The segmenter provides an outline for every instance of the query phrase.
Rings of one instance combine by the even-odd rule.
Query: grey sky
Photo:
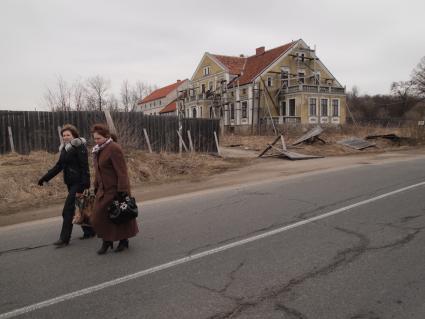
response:
[[[70,82],[99,74],[110,79],[113,93],[118,97],[122,80],[127,79],[133,83],[138,80],[161,86],[191,76],[205,51],[231,55],[255,53],[255,48],[263,45],[268,49],[301,38],[312,47],[316,45],[318,56],[343,85],[350,89],[353,85],[357,85],[361,93],[388,93],[392,81],[407,80],[412,70],[425,54],[425,25],[424,21],[425,1],[371,1],[292,1],[190,1],[68,0],[0,0],[0,109],[43,109],[43,96],[47,86],[53,86],[58,75]]]

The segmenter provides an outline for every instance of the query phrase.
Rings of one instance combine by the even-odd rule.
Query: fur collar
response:
[[[82,138],[76,138],[67,143],[61,144],[59,148],[59,151],[62,151],[63,148],[65,148],[66,152],[69,152],[71,149],[76,148],[82,145],[86,145],[86,139]]]

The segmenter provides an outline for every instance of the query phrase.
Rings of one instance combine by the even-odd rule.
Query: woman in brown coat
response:
[[[94,156],[95,176],[94,186],[96,195],[94,213],[92,217],[92,225],[96,232],[99,238],[103,239],[102,247],[98,250],[98,254],[105,254],[108,248],[113,248],[113,241],[119,241],[119,245],[114,252],[120,252],[129,247],[128,238],[133,237],[138,233],[138,227],[135,218],[126,223],[117,225],[111,222],[108,215],[108,208],[115,199],[122,200],[130,194],[130,187],[127,168],[122,149],[116,142],[116,139],[112,137],[108,127],[102,124],[97,124],[92,127],[93,138],[96,144],[92,151]]]

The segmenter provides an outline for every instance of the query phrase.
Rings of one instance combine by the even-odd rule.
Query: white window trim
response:
[[[268,76],[267,79],[267,86],[269,87],[273,87],[273,78],[272,76]]]
[[[309,97],[308,103],[309,115],[309,116],[313,117],[317,117],[318,115],[317,116],[318,108],[318,98],[316,97]],[[310,100],[315,100],[316,112],[315,114],[311,114],[311,105]]]
[[[203,68],[203,75],[206,76],[210,75],[210,66],[207,66]]]
[[[241,118],[244,119],[248,119],[249,116],[248,111],[248,101],[246,100],[244,101],[242,101],[241,104]],[[244,102],[246,106],[246,117],[243,117],[243,114]]]
[[[297,108],[296,106],[297,102],[296,98],[288,98],[286,108],[287,108],[286,117],[296,117],[297,115]],[[294,106],[295,107],[294,111],[294,115],[290,115],[290,100],[294,100],[295,101]]]
[[[340,117],[341,115],[340,109],[341,111],[340,104],[340,99],[338,98],[333,98],[332,97],[331,102],[332,106],[331,104],[332,117]],[[337,107],[338,111],[338,115],[336,116],[332,115],[334,114],[333,103],[334,100],[338,101]]]
[[[329,105],[330,103],[329,98],[320,98],[320,117],[329,117],[330,115],[329,109]],[[327,116],[323,116],[322,113],[322,100],[327,100]]]

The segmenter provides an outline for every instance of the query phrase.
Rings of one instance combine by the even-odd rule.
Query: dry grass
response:
[[[66,195],[66,188],[63,182],[62,174],[60,174],[43,187],[37,185],[38,179],[50,168],[55,164],[58,155],[44,152],[34,152],[27,156],[15,154],[10,154],[0,157],[0,214],[9,214],[26,209],[41,207],[63,202]],[[192,181],[202,179],[202,177],[218,173],[246,164],[248,160],[240,159],[224,159],[202,154],[185,154],[181,157],[177,154],[148,154],[144,152],[135,150],[126,150],[126,154],[130,180],[133,187],[153,183],[164,183],[172,181],[188,180]]]

